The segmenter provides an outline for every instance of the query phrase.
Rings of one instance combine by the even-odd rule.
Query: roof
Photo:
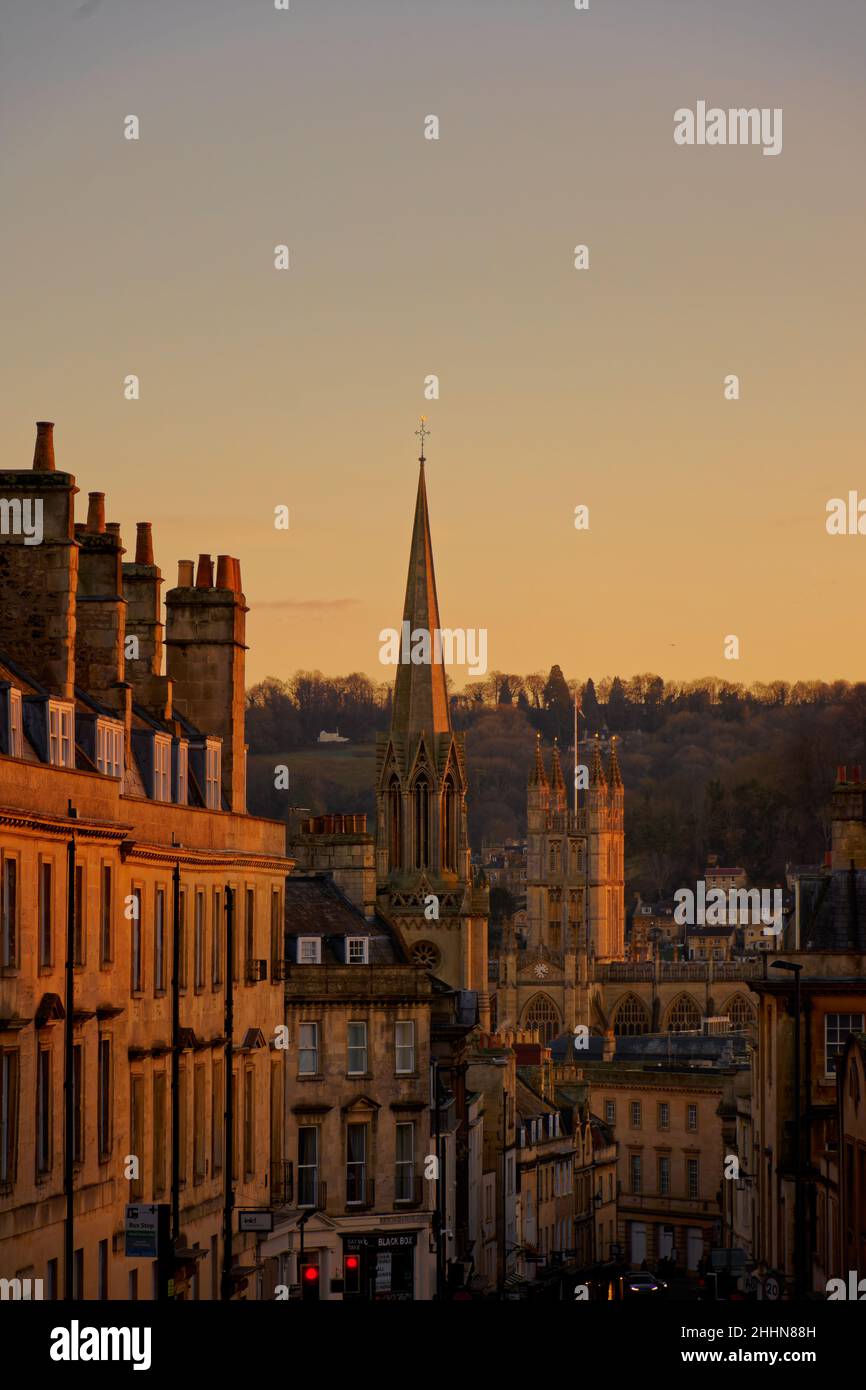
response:
[[[866,953],[866,870],[846,869],[826,872],[818,876],[801,878],[799,882],[800,922],[800,947],[802,951],[851,950]]]
[[[409,959],[397,932],[377,914],[369,920],[325,873],[291,874],[285,881],[285,927],[287,937],[317,936],[322,938],[322,962],[345,964],[345,938],[350,935],[369,938],[369,964],[407,964]]]
[[[735,1059],[746,1058],[746,1040],[744,1034],[732,1032],[720,1034],[676,1033],[647,1034],[630,1037],[616,1037],[613,1064],[625,1062],[655,1064],[669,1060],[673,1063],[696,1062],[707,1064],[732,1065]],[[575,1052],[573,1034],[564,1034],[552,1041],[550,1048],[555,1061],[573,1062],[579,1067],[585,1062],[603,1062],[604,1037],[590,1034],[587,1048]]]

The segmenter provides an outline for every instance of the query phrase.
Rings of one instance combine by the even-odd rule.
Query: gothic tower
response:
[[[442,653],[433,637],[440,629],[422,449],[390,733],[377,739],[376,824],[377,895],[380,908],[400,930],[413,959],[453,987],[478,991],[481,1026],[489,1027],[487,925],[489,898],[487,888],[473,881],[467,826],[467,779],[463,738],[452,730]],[[425,642],[411,640],[421,633],[428,634]]]
[[[545,770],[539,735],[527,788],[527,906],[528,934],[524,943],[517,942],[515,932],[507,932],[499,970],[498,1013],[511,1027],[538,1027],[544,1041],[579,1024],[598,1025],[599,1017],[593,1007],[595,966],[598,962],[622,957],[624,946],[623,873],[623,784],[614,742],[606,775],[597,742],[592,749],[585,807],[570,812],[558,746],[554,744],[549,779]]]

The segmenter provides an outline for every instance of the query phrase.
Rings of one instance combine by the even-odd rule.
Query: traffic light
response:
[[[320,1296],[318,1258],[317,1254],[306,1258],[301,1268],[301,1295],[303,1300],[318,1300]]]
[[[345,1274],[344,1293],[349,1294],[358,1294],[360,1290],[360,1259],[358,1255],[349,1254],[344,1258]]]

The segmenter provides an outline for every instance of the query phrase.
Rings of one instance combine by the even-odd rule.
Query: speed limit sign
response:
[[[764,1284],[764,1297],[770,1301],[778,1300],[780,1296],[780,1285],[778,1276],[771,1274],[766,1277]]]

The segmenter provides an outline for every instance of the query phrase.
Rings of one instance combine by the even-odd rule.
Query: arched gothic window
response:
[[[440,832],[442,867],[447,872],[457,872],[456,793],[451,773],[446,776],[441,799],[441,811]]]
[[[701,1015],[697,1006],[689,996],[684,994],[679,996],[672,1006],[668,1014],[667,1031],[675,1033],[690,1031],[698,1031],[701,1026]]]
[[[390,869],[400,869],[402,865],[402,799],[399,781],[396,776],[392,776],[389,784],[387,802],[388,828],[389,863]]]
[[[732,1028],[739,1031],[754,1027],[755,1023],[755,1014],[748,1002],[742,995],[736,994],[728,1001],[727,1010]]]
[[[630,994],[621,1002],[616,1011],[613,1023],[614,1036],[635,1036],[649,1033],[650,1019],[649,1012],[644,1004],[635,995]]]
[[[559,1015],[555,1006],[548,996],[541,994],[537,994],[531,1000],[524,1013],[523,1026],[527,1028],[538,1027],[542,1044],[549,1044],[558,1033],[560,1029]]]
[[[421,772],[414,782],[412,795],[413,803],[414,863],[416,869],[428,869],[430,862],[430,831],[429,820],[430,788],[426,775]]]

